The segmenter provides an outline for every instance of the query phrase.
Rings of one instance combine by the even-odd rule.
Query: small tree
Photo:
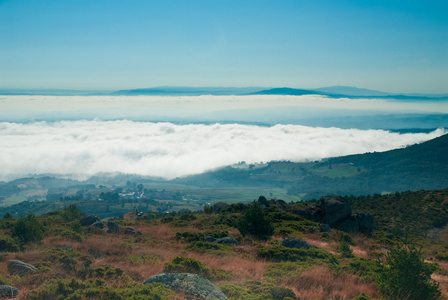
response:
[[[18,239],[19,243],[23,245],[28,243],[42,240],[44,237],[44,228],[42,224],[36,217],[34,214],[30,213],[24,218],[20,218],[13,227],[11,231],[12,237]]]
[[[237,226],[238,229],[243,236],[250,235],[256,238],[266,240],[271,237],[274,229],[272,225],[270,220],[266,217],[262,209],[257,203],[253,202],[254,203],[249,204],[242,216],[238,219]]]
[[[431,279],[431,275],[435,268],[432,264],[423,261],[421,248],[417,249],[414,245],[410,245],[406,242],[399,247],[387,253],[385,263],[381,266],[381,270],[378,279],[378,285],[380,292],[385,299],[395,299],[418,300],[423,299],[430,300],[437,299],[441,294],[438,284]]]

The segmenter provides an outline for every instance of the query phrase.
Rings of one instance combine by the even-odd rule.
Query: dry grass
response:
[[[289,279],[284,282],[285,286],[292,289],[301,299],[312,300],[320,300],[324,299],[331,300],[339,300],[352,299],[357,296],[362,292],[374,298],[380,297],[374,283],[365,282],[353,276],[345,274],[339,275],[334,274],[325,266],[321,265],[317,265],[314,269],[304,271],[299,277]]]

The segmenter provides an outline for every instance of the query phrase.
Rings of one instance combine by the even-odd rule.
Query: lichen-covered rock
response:
[[[319,226],[319,230],[320,232],[324,232],[331,233],[331,229],[330,225],[322,223],[320,223]]]
[[[8,270],[11,275],[16,275],[23,276],[27,274],[31,274],[37,271],[37,268],[29,264],[23,262],[19,260],[11,260],[8,265]]]
[[[124,233],[130,235],[134,235],[136,234],[135,230],[131,227],[126,227],[124,231]]]
[[[90,225],[90,227],[102,229],[104,228],[104,224],[101,222],[98,221]]]
[[[79,221],[82,226],[87,226],[91,225],[99,220],[95,215],[85,215],[81,216]]]
[[[313,234],[318,232],[318,228],[316,227],[310,227],[306,229],[306,233],[310,233]]]
[[[120,230],[118,224],[114,222],[110,221],[108,221],[107,224],[107,233],[120,233]]]
[[[213,242],[211,243],[216,242],[217,239],[211,236],[208,236],[204,238],[204,241],[207,242]]]
[[[238,241],[236,239],[229,237],[222,237],[224,238],[220,238],[215,241],[216,243],[221,244],[238,244]]]
[[[347,199],[339,196],[331,195],[329,196],[322,196],[320,199],[320,207],[323,213],[322,219],[319,221],[331,225],[352,215],[352,213],[350,205]]]
[[[375,223],[374,219],[370,214],[366,213],[360,213],[356,215],[359,225],[359,231],[367,234],[372,233],[375,228]]]
[[[170,289],[176,292],[181,293],[202,299],[206,300],[219,299],[227,299],[224,293],[223,293],[214,285],[208,280],[196,274],[186,273],[163,273],[151,277],[144,281],[144,284],[157,282],[162,283],[165,287]]]
[[[301,239],[295,238],[285,238],[279,242],[279,245],[289,248],[305,249],[309,249],[314,247],[310,245],[305,241]]]
[[[19,290],[16,288],[11,286],[5,285],[0,285],[0,298],[14,298],[18,296],[19,294]]]

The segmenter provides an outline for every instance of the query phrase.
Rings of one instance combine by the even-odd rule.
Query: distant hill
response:
[[[284,87],[282,88],[276,88],[265,90],[260,91],[252,93],[250,94],[255,95],[323,95],[326,93],[323,93],[311,90],[299,89],[297,89]]]
[[[379,91],[367,89],[348,86],[333,86],[329,87],[326,87],[314,89],[312,90],[325,94],[338,94],[350,96],[384,96],[393,95],[393,93],[391,93]]]
[[[116,91],[111,93],[111,95],[127,95],[131,96],[140,95],[170,96],[188,96],[211,95],[238,95],[252,93],[263,88],[258,87],[246,87],[242,88],[228,87],[187,87],[165,86],[160,87],[123,90]]]
[[[401,191],[427,189],[443,189],[448,187],[448,154],[448,134],[438,138],[402,149],[333,158],[316,162],[303,163],[283,162],[271,162],[262,166],[251,165],[234,167],[228,167],[198,175],[191,176],[174,180],[174,182],[206,187],[251,186],[279,188],[287,188],[289,195],[298,195],[305,199],[310,199],[329,194],[350,195],[362,195]]]

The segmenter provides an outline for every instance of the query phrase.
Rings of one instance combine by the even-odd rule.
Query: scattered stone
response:
[[[352,214],[351,208],[348,200],[342,197],[334,195],[329,196],[322,196],[320,199],[320,207],[323,212],[323,216],[320,221],[327,224],[331,225],[348,217]]]
[[[279,245],[289,248],[305,249],[309,249],[314,247],[310,245],[305,241],[301,239],[295,238],[285,238],[279,242]]]
[[[329,224],[320,223],[319,226],[319,230],[320,232],[324,232],[331,233],[331,228]]]
[[[135,235],[136,233],[132,227],[126,227],[124,233],[130,235]]]
[[[215,242],[219,244],[238,244],[237,240],[233,238],[229,237],[222,237],[224,238],[217,239]]]
[[[104,224],[101,222],[98,221],[90,225],[90,227],[102,229],[104,228]]]
[[[224,202],[218,202],[214,204],[211,207],[211,208],[213,212],[214,213],[218,213],[222,210],[228,206],[228,204]]]
[[[304,218],[312,220],[313,219],[312,216],[309,211],[305,210],[307,209],[295,208],[294,207],[290,210],[291,212],[292,213],[298,215]]]
[[[375,228],[375,223],[374,219],[370,214],[366,213],[360,213],[356,215],[359,225],[359,231],[367,234],[371,234]]]
[[[212,242],[212,243],[216,242],[217,239],[211,236],[208,236],[204,238],[204,241],[207,242]]]
[[[316,227],[309,227],[308,229],[307,227],[306,233],[314,234],[318,232],[318,228]]]
[[[107,233],[120,233],[120,230],[118,224],[114,222],[110,221],[108,221],[107,224]]]
[[[143,284],[152,283],[158,282],[163,284],[167,288],[179,293],[183,293],[197,298],[206,300],[219,299],[227,299],[224,293],[220,290],[208,280],[196,274],[186,273],[163,273],[151,277],[144,281]]]
[[[16,288],[11,286],[5,285],[0,285],[0,298],[6,297],[9,298],[14,298],[18,296],[19,292],[20,291]]]
[[[96,216],[92,215],[84,215],[82,216],[81,216],[79,221],[82,226],[87,226],[91,225],[99,220]]]
[[[29,264],[23,262],[19,260],[11,260],[8,265],[8,270],[11,275],[16,275],[23,276],[27,274],[31,274],[37,271],[37,268]]]

